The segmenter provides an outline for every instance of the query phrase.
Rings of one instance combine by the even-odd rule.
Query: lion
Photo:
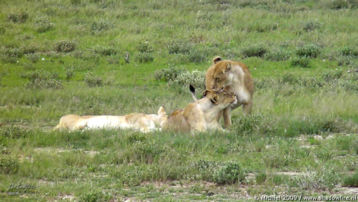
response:
[[[225,128],[231,127],[231,116],[230,114],[232,110],[242,105],[245,114],[250,114],[252,110],[253,100],[254,87],[254,83],[250,72],[247,66],[240,62],[228,60],[223,60],[220,56],[216,56],[213,60],[213,64],[209,68],[206,73],[205,85],[207,90],[214,90],[223,88],[228,89],[236,95],[237,99],[237,105],[231,105],[223,110],[218,117],[218,122],[222,114],[223,115]]]
[[[235,105],[237,101],[236,96],[233,94],[222,89],[217,91],[213,90],[206,90],[203,98],[196,101],[187,105],[184,109],[177,110],[170,114],[168,118],[163,127],[163,129],[167,130],[171,130],[183,132],[203,132],[209,130],[217,130],[224,131],[220,124],[217,122],[217,118],[220,112],[231,105]]]
[[[58,125],[53,129],[57,130],[66,129],[70,131],[80,130],[103,129],[132,129],[140,131],[144,133],[151,132],[157,130],[161,130],[162,126],[167,119],[167,115],[163,106],[162,105],[159,109],[157,114],[153,114],[133,113],[121,116],[104,115],[94,116],[81,116],[73,114],[66,115],[61,118]]]

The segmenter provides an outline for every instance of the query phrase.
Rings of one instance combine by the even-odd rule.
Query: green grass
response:
[[[329,194],[349,195],[340,186],[355,187],[358,161],[358,82],[357,63],[358,29],[355,25],[358,14],[355,1],[282,1],[248,0],[160,1],[156,0],[144,1],[51,0],[35,1],[5,0],[0,3],[0,198],[7,200],[59,200],[104,201],[113,199],[162,200],[246,200],[255,196],[281,193],[306,195]],[[162,104],[168,112],[183,107],[192,100],[186,86],[191,83],[202,89],[204,73],[216,54],[228,59],[241,61],[248,65],[255,82],[254,107],[251,116],[244,116],[240,108],[232,112],[233,126],[228,133],[204,133],[195,135],[166,132],[143,134],[137,132],[109,130],[76,132],[71,133],[52,131],[61,116],[68,113],[85,114],[124,114],[134,112],[155,113]]]

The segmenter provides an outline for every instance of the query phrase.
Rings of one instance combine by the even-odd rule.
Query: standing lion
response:
[[[230,89],[236,96],[238,101],[236,105],[225,108],[222,112],[218,117],[219,120],[222,114],[224,118],[224,123],[226,128],[231,127],[231,118],[230,111],[242,105],[244,110],[245,114],[251,113],[253,101],[254,83],[249,70],[246,65],[240,62],[233,61],[229,60],[224,60],[218,56],[213,59],[213,64],[209,68],[206,73],[206,90],[215,90],[223,88]]]

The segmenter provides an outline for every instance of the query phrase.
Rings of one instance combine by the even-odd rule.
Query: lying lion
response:
[[[66,129],[72,131],[76,130],[89,129],[131,129],[138,130],[144,133],[151,132],[158,129],[161,129],[162,126],[167,119],[167,115],[163,107],[160,107],[157,114],[153,114],[133,113],[127,115],[121,116],[100,115],[98,116],[81,116],[72,114],[61,117],[60,122],[54,129]]]
[[[237,101],[236,96],[232,93],[222,90],[217,91],[211,90],[206,90],[203,98],[187,105],[184,109],[177,110],[170,114],[167,120],[164,124],[163,129],[167,130],[171,130],[183,132],[203,132],[209,130],[223,130],[220,124],[218,123],[217,118],[222,110],[232,105],[235,105]]]

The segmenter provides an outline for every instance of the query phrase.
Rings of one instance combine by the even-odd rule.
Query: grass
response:
[[[358,144],[358,84],[357,61],[358,30],[356,25],[357,7],[355,1],[272,1],[199,1],[105,1],[79,0],[26,2],[5,0],[0,2],[0,139],[0,197],[5,200],[70,200],[97,201],[134,199],[139,200],[246,200],[250,197],[282,193],[306,195],[329,194],[349,195],[347,187],[356,187]],[[251,116],[244,116],[240,108],[232,112],[233,128],[226,134],[209,132],[195,135],[160,132],[145,135],[134,131],[101,130],[68,133],[51,130],[63,114],[124,114],[134,112],[155,113],[162,104],[169,113],[193,101],[186,86],[193,83],[198,89],[203,88],[204,74],[216,54],[228,59],[241,61],[248,65],[255,82],[254,107]]]

